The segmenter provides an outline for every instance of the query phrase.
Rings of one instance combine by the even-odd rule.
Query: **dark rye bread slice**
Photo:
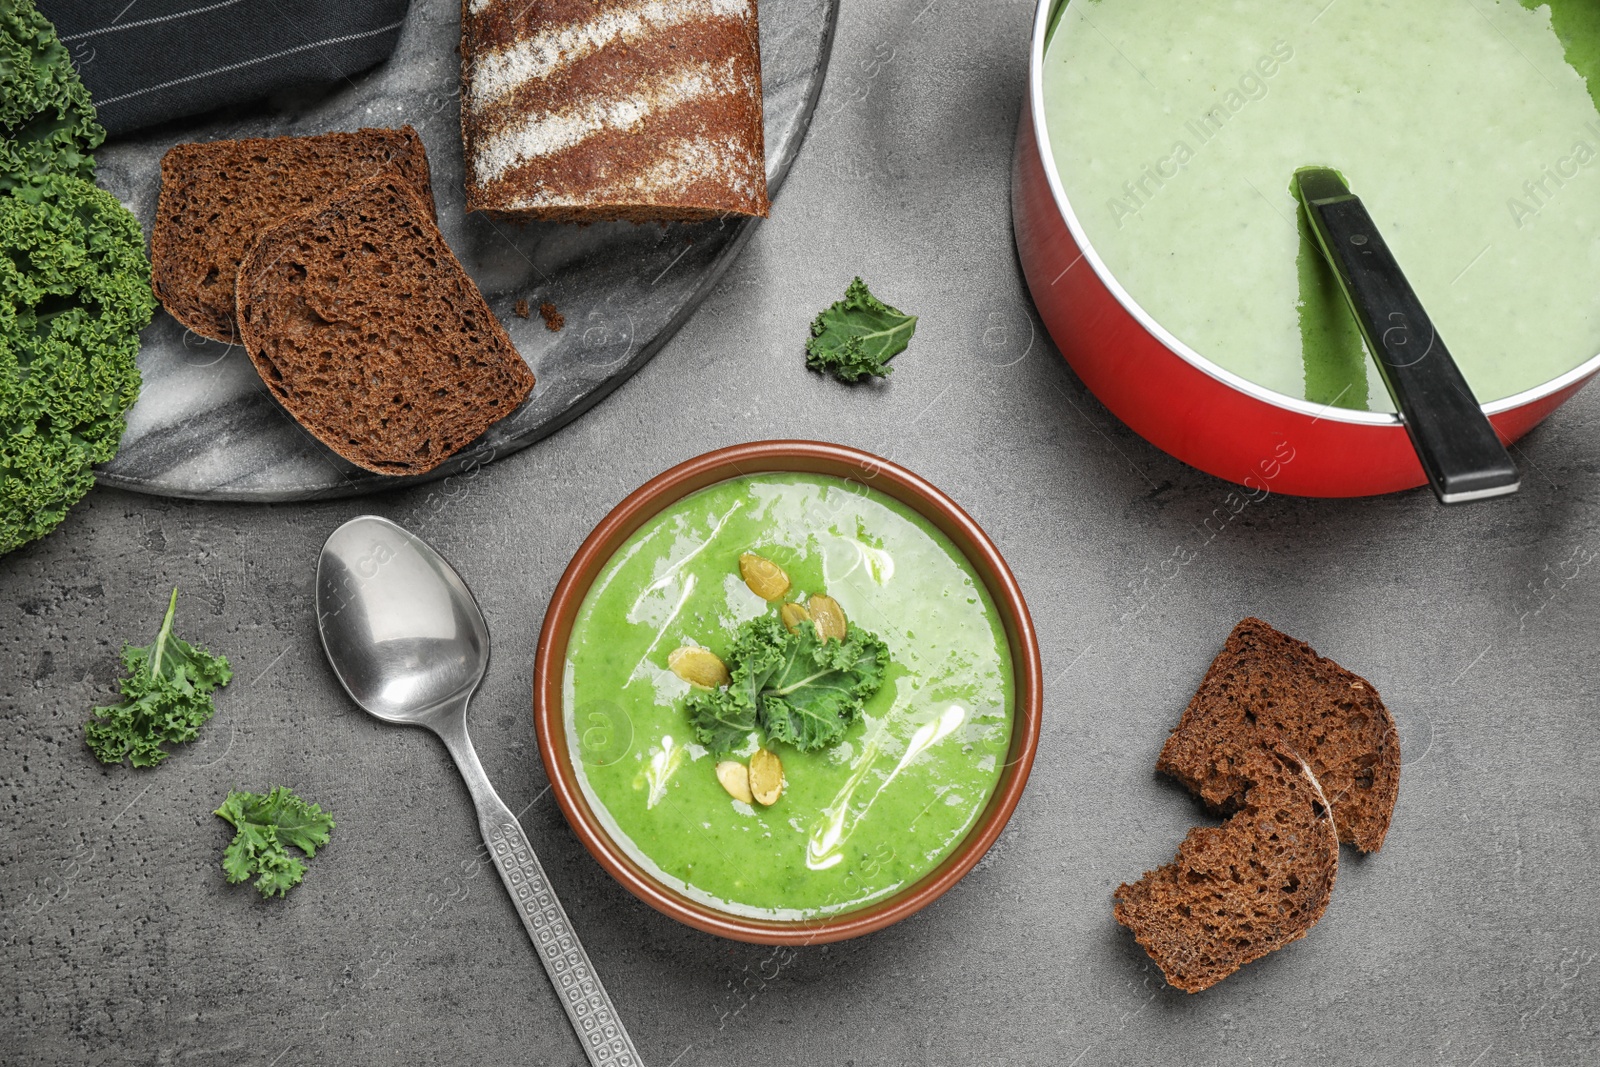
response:
[[[152,285],[158,299],[176,320],[201,336],[230,343],[239,342],[235,312],[235,282],[238,266],[263,229],[324,201],[351,184],[385,175],[398,177],[413,185],[432,210],[431,174],[422,141],[411,126],[397,130],[372,128],[313,136],[234,140],[174,145],[162,158],[160,195],[151,239]]]
[[[387,177],[348,188],[331,200],[265,231],[239,268],[238,313],[245,348],[269,390],[302,426],[340,455],[365,469],[386,474],[418,474],[431,470],[512,411],[531,393],[535,379],[475,286],[451,252],[425,204],[406,182]]]
[[[1116,921],[1130,929],[1172,986],[1194,994],[1208,988],[1245,965],[1304,936],[1324,914],[1338,872],[1339,840],[1327,800],[1314,775],[1299,758],[1282,745],[1269,749],[1249,749],[1238,767],[1246,784],[1240,809],[1219,827],[1194,827],[1183,841],[1174,862],[1146,873],[1137,883],[1120,885],[1114,895]]]
[[[1156,767],[1177,779],[1214,808],[1225,812],[1242,802],[1246,782],[1239,768],[1243,753],[1281,740],[1308,763],[1332,802],[1340,839],[1370,853],[1381,848],[1397,798],[1401,761],[1399,739],[1391,716],[1373,685],[1257,618],[1246,618],[1235,627],[1163,748]]]

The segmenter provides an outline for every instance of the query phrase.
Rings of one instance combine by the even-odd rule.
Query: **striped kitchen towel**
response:
[[[54,23],[98,109],[100,122],[114,135],[309,85],[337,85],[384,61],[397,45],[410,0],[38,0],[39,11]]]

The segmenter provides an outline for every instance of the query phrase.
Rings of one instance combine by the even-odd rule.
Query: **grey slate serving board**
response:
[[[101,483],[163,496],[227,500],[281,501],[361,494],[451,475],[520,449],[575,419],[651,358],[691,313],[737,254],[754,221],[746,219],[664,226],[618,223],[587,226],[500,223],[463,213],[463,161],[459,130],[459,6],[455,0],[415,0],[398,48],[389,63],[308,103],[287,100],[245,116],[170,127],[110,144],[99,153],[99,181],[132,209],[148,233],[158,197],[160,156],[176,142],[413,124],[427,145],[442,230],[539,380],[529,401],[453,459],[426,476],[399,478],[371,474],[344,461],[307,434],[268,394],[242,349],[196,337],[160,310],[143,336],[139,362],[144,384],[117,457],[98,472]],[[760,28],[769,191],[775,193],[803,141],[830,56],[838,0],[762,0]],[[536,313],[524,320],[513,313],[517,300],[553,302],[567,320],[562,332],[549,332]]]

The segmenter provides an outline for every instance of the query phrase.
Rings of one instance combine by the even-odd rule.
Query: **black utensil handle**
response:
[[[1332,266],[1436,495],[1443,504],[1460,503],[1513,493],[1520,485],[1520,474],[1362,202],[1347,189],[1334,171],[1317,170],[1298,174],[1300,194],[1320,247]]]

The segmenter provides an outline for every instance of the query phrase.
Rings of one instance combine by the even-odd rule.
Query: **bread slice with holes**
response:
[[[391,475],[424,474],[481,435],[493,423],[511,413],[532,391],[535,379],[474,284],[449,249],[427,206],[408,183],[394,177],[352,186],[321,205],[265,230],[240,267],[237,290],[237,314],[244,346],[266,386],[299,423],[338,454],[368,470]]]
[[[151,239],[152,286],[158,299],[176,320],[202,337],[237,344],[235,288],[238,266],[264,229],[322,202],[352,184],[382,176],[399,178],[410,184],[433,211],[430,171],[423,142],[411,126],[396,130],[371,128],[311,136],[228,140],[174,145],[162,158],[160,194]]]
[[[1308,763],[1332,802],[1340,839],[1368,852],[1379,850],[1385,838],[1397,799],[1401,760],[1399,740],[1392,716],[1371,683],[1316,653],[1309,645],[1276,630],[1258,618],[1247,618],[1236,625],[1163,748],[1156,767],[1180,781],[1213,808],[1226,813],[1242,803],[1246,783],[1239,764],[1244,753],[1281,741]]]
[[[1247,964],[1304,936],[1322,916],[1330,899],[1337,872],[1340,842],[1326,796],[1310,768],[1285,746],[1244,751],[1236,769],[1244,785],[1240,808],[1221,826],[1193,828],[1180,846],[1175,860],[1116,890],[1114,912],[1117,922],[1130,929],[1172,986],[1193,993],[1209,988]]]

